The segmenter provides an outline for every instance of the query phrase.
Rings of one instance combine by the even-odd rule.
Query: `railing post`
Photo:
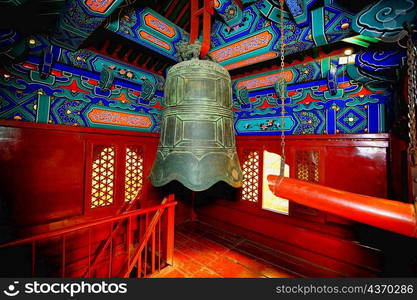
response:
[[[65,272],[66,256],[66,238],[64,233],[62,236],[62,272],[61,277],[64,278],[65,278]]]
[[[126,225],[127,230],[126,234],[127,238],[127,266],[129,266],[130,265],[131,255],[132,234],[132,219],[133,218],[129,217],[127,219],[127,227]]]
[[[32,244],[32,277],[36,277],[36,241],[33,241]]]
[[[89,227],[88,230],[88,269],[87,278],[91,278],[91,242],[92,244],[91,237],[91,227]]]
[[[174,245],[174,238],[175,216],[175,206],[171,206],[167,208],[167,224],[166,255],[166,259],[167,263],[173,265]],[[173,202],[174,200],[174,194],[170,194],[168,197],[168,203]]]

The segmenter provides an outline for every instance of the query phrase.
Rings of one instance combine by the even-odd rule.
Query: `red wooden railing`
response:
[[[112,229],[108,236],[95,251],[96,253],[91,263],[82,277],[87,277],[95,267],[97,263],[102,256],[105,252],[105,251],[109,246],[112,241],[113,237],[121,227],[123,224],[124,219],[119,219],[114,228],[112,226]],[[142,196],[141,190],[136,196],[133,201],[129,202],[124,202],[120,208],[117,213],[119,215],[125,213],[129,211],[133,208],[137,207],[137,203],[138,203]],[[162,204],[166,203],[164,198],[164,200]]]
[[[151,239],[151,274],[155,273],[156,263],[156,243],[158,243],[158,271],[160,271],[161,261],[161,254],[160,256],[161,246],[160,244],[161,240],[160,234],[161,218],[164,212],[163,209],[157,211],[149,225],[142,239],[135,251],[131,260],[130,252],[128,256],[127,270],[123,273],[121,277],[128,278],[136,264],[137,266],[137,277],[140,278],[142,273],[142,268],[144,265],[143,272],[145,278],[147,274],[147,257],[148,251],[145,250]],[[174,210],[169,210],[167,218],[167,234],[166,263],[171,262],[171,266],[173,263],[173,253],[174,221]],[[163,202],[163,206],[167,200],[169,204],[170,199],[165,198]],[[156,237],[156,232],[158,232],[160,236]],[[156,231],[157,226],[159,230]]]
[[[59,245],[60,257],[55,265],[55,269],[49,276],[60,277],[68,277],[73,276],[73,272],[66,272],[73,262],[68,259],[70,251],[74,251],[70,246],[78,243],[70,238],[77,234],[87,239],[87,260],[83,266],[86,271],[84,277],[129,277],[134,267],[137,266],[136,277],[146,277],[162,268],[173,260],[174,237],[174,220],[176,203],[172,194],[163,199],[162,205],[136,210],[90,222],[44,233],[0,245],[0,248],[31,245],[32,264],[31,271],[33,277],[38,276],[36,267],[38,258],[45,255],[37,249],[41,246],[51,247]],[[109,242],[102,247],[103,251],[92,251],[95,247],[92,235],[99,233],[107,225],[110,229]],[[113,260],[117,259],[121,252],[124,259],[114,264]],[[123,245],[117,245],[116,237],[122,238]],[[122,246],[124,251],[117,251]],[[102,274],[105,268],[106,274]]]

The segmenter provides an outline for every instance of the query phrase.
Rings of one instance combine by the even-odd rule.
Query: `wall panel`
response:
[[[202,204],[198,210],[199,218],[204,221],[247,236],[252,239],[270,246],[299,260],[299,265],[295,267],[296,271],[305,276],[335,277],[352,276],[374,276],[380,273],[383,267],[381,251],[361,245],[358,239],[354,224],[348,220],[303,206],[290,203],[288,216],[270,211],[263,210],[261,200],[256,203],[252,203],[231,197],[213,196],[207,205]],[[366,135],[342,135],[288,136],[286,140],[286,162],[290,167],[290,177],[297,177],[297,167],[300,157],[297,153],[315,153],[314,157],[317,161],[318,183],[344,190],[379,197],[387,197],[387,179],[389,135],[385,134]],[[248,149],[281,153],[280,136],[260,137],[248,137],[238,136],[237,141],[238,152],[242,163],[243,153]],[[260,188],[260,200],[262,196]],[[311,265],[316,266],[315,270]]]

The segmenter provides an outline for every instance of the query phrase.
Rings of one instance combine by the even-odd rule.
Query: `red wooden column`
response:
[[[206,56],[209,51],[210,47],[210,40],[211,20],[211,16],[213,13],[213,0],[204,0],[204,6],[201,8],[197,7],[199,6],[198,0],[191,0],[191,21],[190,40],[190,44],[192,44],[198,39],[199,35],[199,29],[200,15],[202,15],[203,21],[203,37],[201,50],[200,57]]]
[[[174,245],[174,240],[175,218],[175,206],[171,206],[167,208],[167,229],[166,250],[166,261],[172,265],[173,265]],[[169,194],[167,203],[170,203],[174,201],[174,194]]]

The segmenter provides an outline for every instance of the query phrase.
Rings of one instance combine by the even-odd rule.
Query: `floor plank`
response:
[[[267,277],[272,278],[291,278],[296,276],[285,269],[276,265],[280,254],[272,249],[248,240],[240,236],[198,221],[184,223],[176,227],[175,236],[174,264],[153,275],[152,278],[263,278]]]

